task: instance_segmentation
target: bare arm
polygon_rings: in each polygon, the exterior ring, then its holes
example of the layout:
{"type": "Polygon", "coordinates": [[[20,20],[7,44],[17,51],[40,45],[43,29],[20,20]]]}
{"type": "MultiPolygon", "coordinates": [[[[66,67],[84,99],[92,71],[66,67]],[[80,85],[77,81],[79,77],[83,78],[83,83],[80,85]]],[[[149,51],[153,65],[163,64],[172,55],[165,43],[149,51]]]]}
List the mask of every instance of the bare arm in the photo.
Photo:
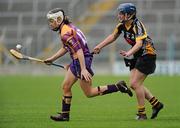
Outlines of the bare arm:
{"type": "Polygon", "coordinates": [[[86,68],[85,63],[84,55],[82,49],[79,49],[77,52],[77,56],[80,63],[81,70],[85,69],[86,68]]]}
{"type": "Polygon", "coordinates": [[[96,46],[95,47],[93,51],[95,52],[93,53],[99,53],[102,48],[110,44],[116,40],[119,35],[120,34],[115,34],[113,33],[111,34],[104,40],[96,46]]]}
{"type": "Polygon", "coordinates": [[[79,62],[80,62],[81,72],[81,78],[83,78],[84,77],[86,81],[90,81],[92,76],[91,75],[87,70],[86,68],[84,54],[82,49],[80,49],[76,52],[79,62]]]}
{"type": "Polygon", "coordinates": [[[142,46],[142,40],[137,40],[135,45],[128,51],[127,52],[125,51],[121,51],[120,54],[126,57],[128,57],[132,55],[138,51],[142,46]]]}
{"type": "Polygon", "coordinates": [[[138,51],[142,46],[142,40],[138,40],[137,42],[136,40],[136,44],[128,51],[129,56],[132,55],[138,51]]]}
{"type": "Polygon", "coordinates": [[[49,58],[45,60],[45,62],[50,63],[54,61],[58,58],[66,54],[67,52],[67,50],[66,49],[62,47],[63,48],[61,48],[53,55],[49,58]]]}
{"type": "Polygon", "coordinates": [[[114,41],[115,41],[114,35],[112,34],[111,33],[108,37],[99,44],[97,45],[100,49],[110,44],[114,41]]]}

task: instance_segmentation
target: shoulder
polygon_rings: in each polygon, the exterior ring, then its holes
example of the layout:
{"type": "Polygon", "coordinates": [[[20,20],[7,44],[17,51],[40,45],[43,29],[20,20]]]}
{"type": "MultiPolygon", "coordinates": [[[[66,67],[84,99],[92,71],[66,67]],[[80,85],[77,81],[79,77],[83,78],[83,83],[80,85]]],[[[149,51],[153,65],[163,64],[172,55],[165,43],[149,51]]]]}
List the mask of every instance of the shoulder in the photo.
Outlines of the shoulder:
{"type": "Polygon", "coordinates": [[[60,33],[62,40],[66,42],[70,39],[73,38],[74,34],[75,36],[75,30],[71,27],[68,25],[64,25],[61,30],[61,33],[60,33]]]}
{"type": "Polygon", "coordinates": [[[114,35],[119,34],[120,34],[123,29],[123,25],[124,27],[123,23],[118,23],[120,24],[117,24],[113,32],[114,35]]]}
{"type": "Polygon", "coordinates": [[[134,25],[139,28],[145,28],[144,25],[140,20],[136,19],[134,21],[134,25]]]}
{"type": "Polygon", "coordinates": [[[123,23],[118,23],[116,26],[117,29],[122,27],[123,25],[123,23]]]}
{"type": "Polygon", "coordinates": [[[63,25],[62,29],[61,30],[61,37],[63,37],[63,36],[68,34],[69,35],[73,34],[73,30],[70,26],[66,25],[63,25]]]}
{"type": "Polygon", "coordinates": [[[133,25],[134,23],[134,27],[133,28],[136,33],[140,32],[144,32],[142,33],[146,32],[146,29],[144,25],[140,20],[136,19],[135,18],[133,25]]]}
{"type": "Polygon", "coordinates": [[[147,34],[146,29],[144,26],[144,25],[140,20],[136,19],[135,18],[134,24],[135,24],[133,29],[136,35],[136,40],[141,40],[147,38],[147,34]]]}

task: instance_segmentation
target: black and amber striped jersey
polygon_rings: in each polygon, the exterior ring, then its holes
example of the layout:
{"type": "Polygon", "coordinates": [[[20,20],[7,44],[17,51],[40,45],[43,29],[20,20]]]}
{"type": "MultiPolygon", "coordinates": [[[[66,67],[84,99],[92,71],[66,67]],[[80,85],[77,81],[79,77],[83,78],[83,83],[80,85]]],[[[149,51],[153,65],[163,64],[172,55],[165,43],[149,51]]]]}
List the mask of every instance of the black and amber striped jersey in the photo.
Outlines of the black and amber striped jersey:
{"type": "Polygon", "coordinates": [[[138,40],[142,40],[142,44],[143,43],[141,48],[134,54],[134,58],[135,57],[143,56],[148,54],[149,55],[156,55],[156,51],[153,44],[152,39],[147,35],[146,30],[142,22],[140,21],[136,18],[129,26],[127,26],[123,23],[119,23],[114,30],[114,34],[116,34],[120,35],[122,32],[124,35],[124,37],[128,44],[129,44],[133,47],[137,42],[138,40]]]}

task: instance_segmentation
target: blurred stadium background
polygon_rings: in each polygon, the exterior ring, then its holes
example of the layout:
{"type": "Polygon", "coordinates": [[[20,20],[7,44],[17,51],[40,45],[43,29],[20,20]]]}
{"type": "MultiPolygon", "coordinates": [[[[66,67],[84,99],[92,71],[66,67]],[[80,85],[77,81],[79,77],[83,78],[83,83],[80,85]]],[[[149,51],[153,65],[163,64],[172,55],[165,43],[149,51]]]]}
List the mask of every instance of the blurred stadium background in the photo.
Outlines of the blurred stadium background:
{"type": "MultiPolygon", "coordinates": [[[[85,34],[88,40],[91,50],[98,43],[104,39],[107,35],[111,33],[118,22],[116,16],[116,9],[120,3],[127,2],[126,0],[55,0],[0,0],[0,74],[16,74],[20,73],[31,74],[57,74],[57,68],[49,68],[45,65],[35,64],[23,61],[18,61],[9,54],[9,49],[15,48],[16,44],[21,44],[23,47],[22,52],[33,57],[46,58],[50,56],[60,48],[60,42],[57,33],[50,31],[47,24],[46,13],[51,9],[58,7],[64,9],[66,13],[71,19],[75,25],[79,27],[85,34]]],[[[158,57],[156,74],[180,75],[180,0],[129,0],[128,2],[131,2],[135,4],[137,8],[137,15],[144,23],[150,36],[153,40],[158,53],[158,57]]],[[[128,69],[124,67],[123,58],[119,56],[117,51],[120,49],[128,49],[129,47],[121,37],[116,42],[102,51],[100,55],[95,55],[93,68],[94,66],[96,73],[102,74],[106,73],[117,74],[128,74],[128,69]]],[[[65,64],[69,62],[69,56],[67,55],[57,61],[62,64],[65,64]]]]}

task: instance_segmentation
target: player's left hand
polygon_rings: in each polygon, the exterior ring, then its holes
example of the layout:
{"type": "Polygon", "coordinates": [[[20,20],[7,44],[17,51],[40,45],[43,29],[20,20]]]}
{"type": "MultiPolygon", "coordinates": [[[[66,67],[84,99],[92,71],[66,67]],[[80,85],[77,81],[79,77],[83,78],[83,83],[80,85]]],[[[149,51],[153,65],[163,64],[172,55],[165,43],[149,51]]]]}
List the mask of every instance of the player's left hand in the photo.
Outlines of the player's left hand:
{"type": "Polygon", "coordinates": [[[83,77],[86,81],[90,82],[92,78],[91,74],[86,70],[88,69],[82,69],[81,72],[81,79],[83,79],[83,77]]]}
{"type": "Polygon", "coordinates": [[[125,57],[129,57],[130,56],[129,52],[122,50],[121,49],[120,54],[125,57]]]}

